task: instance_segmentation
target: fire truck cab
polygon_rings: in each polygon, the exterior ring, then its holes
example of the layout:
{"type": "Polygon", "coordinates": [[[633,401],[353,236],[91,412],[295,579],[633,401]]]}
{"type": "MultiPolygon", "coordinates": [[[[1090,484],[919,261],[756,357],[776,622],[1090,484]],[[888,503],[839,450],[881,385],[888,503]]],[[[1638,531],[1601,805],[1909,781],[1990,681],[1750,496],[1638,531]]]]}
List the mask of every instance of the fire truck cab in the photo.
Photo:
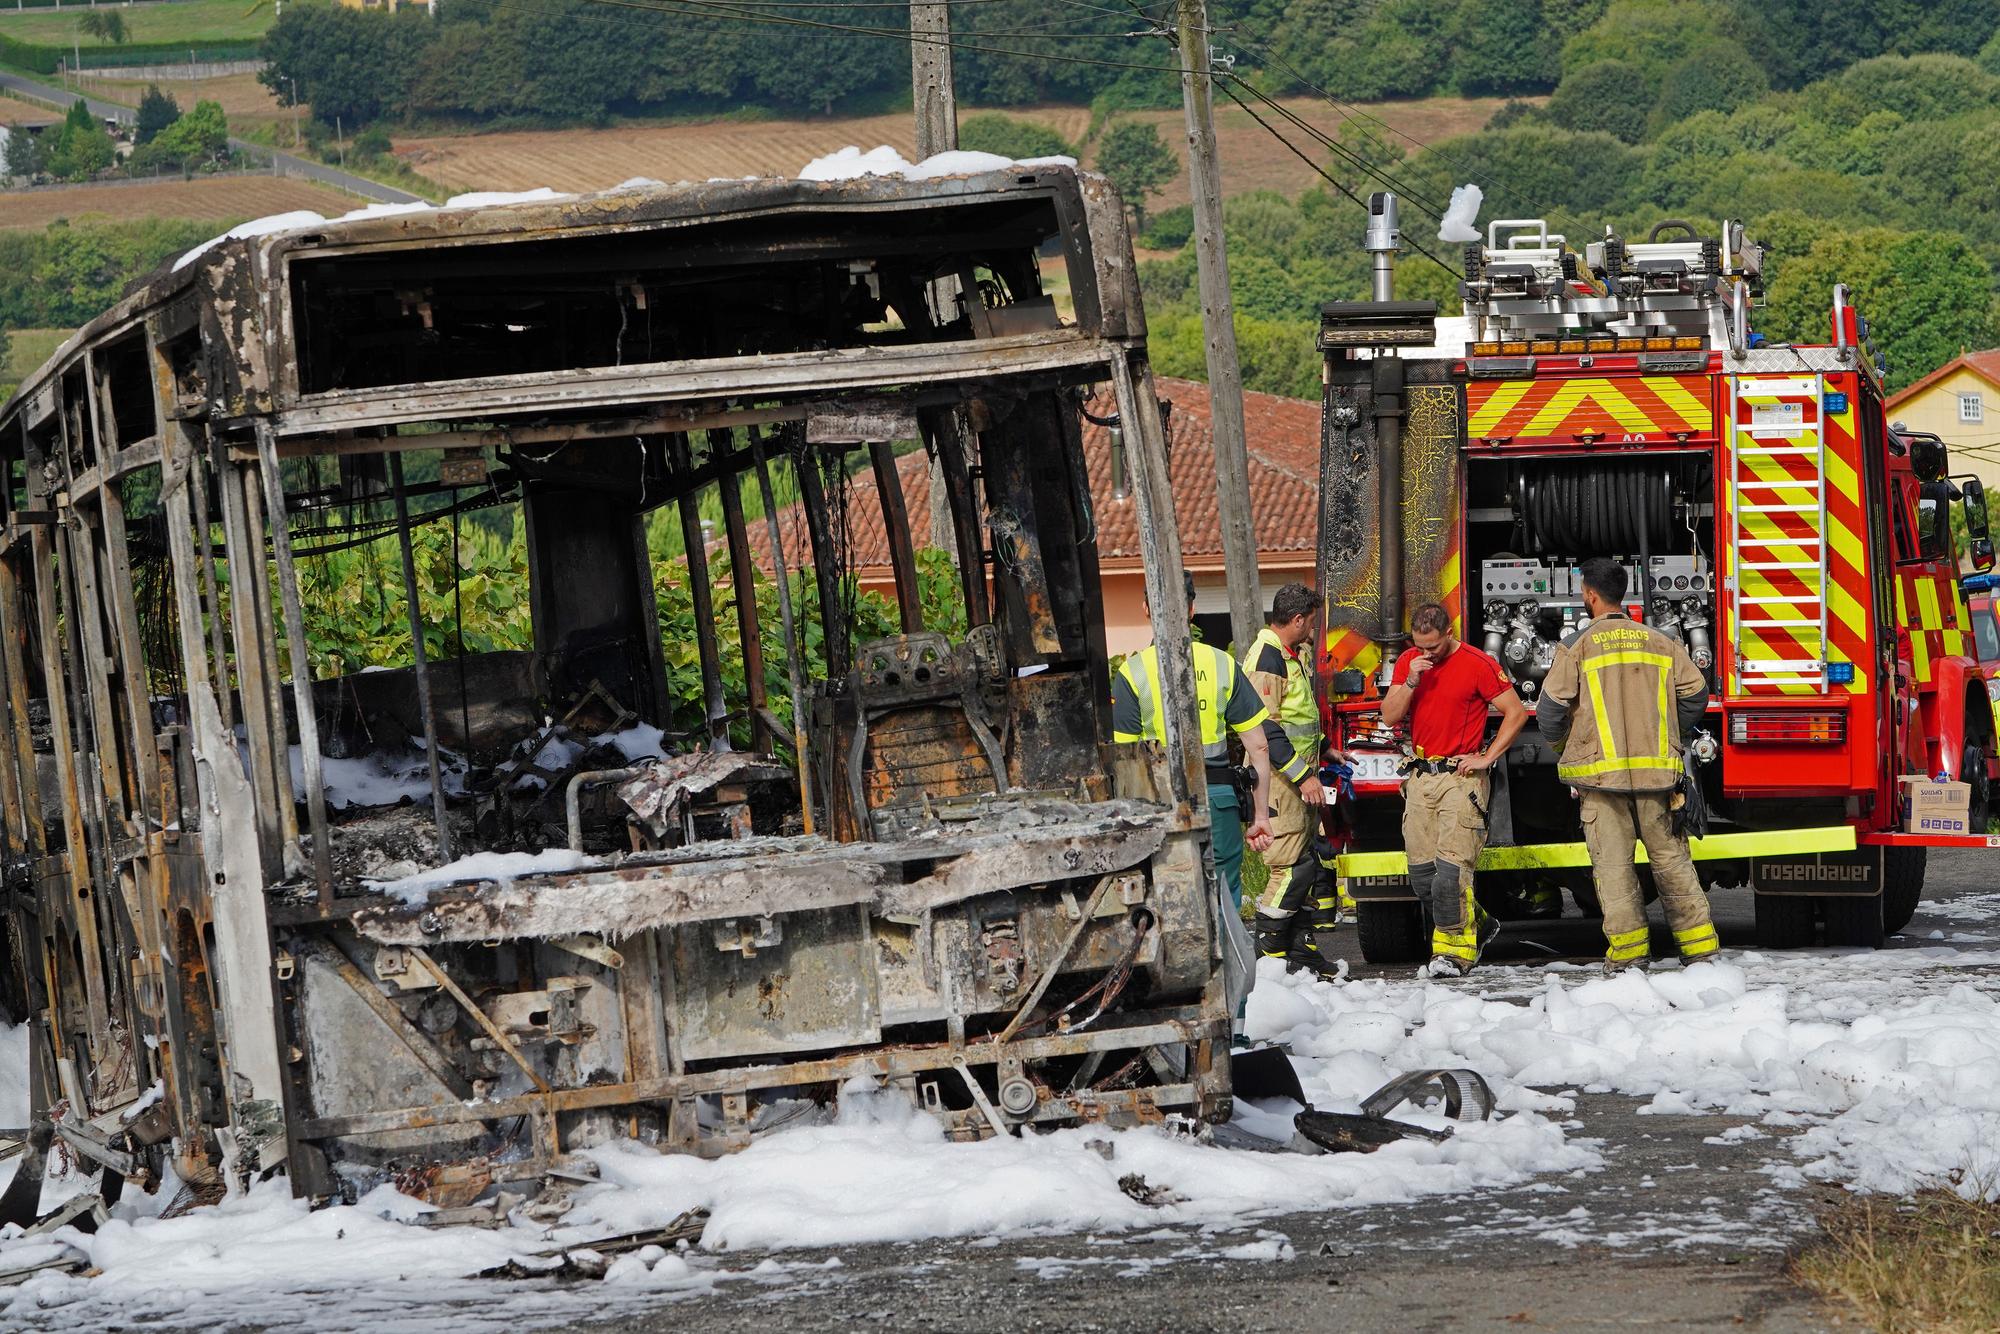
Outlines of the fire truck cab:
{"type": "MultiPolygon", "coordinates": [[[[1541,220],[1499,220],[1464,251],[1464,334],[1443,345],[1432,302],[1332,302],[1323,307],[1320,344],[1326,359],[1318,574],[1325,610],[1321,673],[1330,738],[1353,755],[1355,801],[1334,816],[1335,868],[1358,906],[1363,954],[1375,963],[1418,960],[1429,937],[1401,859],[1399,773],[1409,743],[1381,721],[1379,703],[1414,606],[1436,600],[1452,613],[1459,637],[1496,656],[1531,709],[1558,645],[1584,621],[1577,569],[1585,558],[1608,555],[1627,566],[1629,612],[1682,642],[1711,683],[1707,719],[1686,747],[1707,807],[1708,833],[1693,845],[1704,882],[1754,889],[1759,943],[1775,948],[1827,943],[1876,947],[1915,912],[1928,847],[1946,841],[1984,845],[1995,727],[1972,637],[1950,509],[1961,509],[1971,563],[1992,567],[1984,493],[1977,479],[1951,477],[1946,443],[1885,420],[1881,361],[1844,287],[1830,292],[1827,343],[1778,344],[1756,330],[1765,254],[1733,221],[1711,236],[1684,222],[1662,222],[1641,242],[1611,232],[1576,249],[1541,220]],[[1907,774],[1972,782],[1971,837],[1947,840],[1906,831],[1901,781],[1907,774]]],[[[1497,770],[1479,892],[1492,910],[1558,886],[1591,915],[1597,907],[1573,795],[1556,777],[1556,757],[1530,727],[1497,770]]]]}

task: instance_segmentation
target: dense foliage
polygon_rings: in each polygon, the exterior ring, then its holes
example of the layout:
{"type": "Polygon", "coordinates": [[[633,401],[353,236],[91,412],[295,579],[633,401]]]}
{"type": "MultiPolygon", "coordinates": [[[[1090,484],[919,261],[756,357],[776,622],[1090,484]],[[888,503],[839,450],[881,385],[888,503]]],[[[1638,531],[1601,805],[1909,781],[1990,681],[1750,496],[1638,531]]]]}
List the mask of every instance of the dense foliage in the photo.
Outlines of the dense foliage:
{"type": "MultiPolygon", "coordinates": [[[[1488,129],[1400,158],[1383,128],[1350,122],[1349,144],[1364,132],[1386,150],[1375,162],[1402,187],[1405,235],[1456,266],[1459,249],[1435,241],[1436,210],[1455,184],[1476,180],[1487,192],[1483,217],[1546,216],[1578,246],[1609,225],[1636,239],[1661,220],[1682,216],[1713,235],[1725,218],[1742,219],[1771,252],[1769,301],[1752,326],[1775,340],[1825,339],[1832,284],[1848,283],[1889,360],[1891,386],[1906,385],[1959,352],[2000,342],[1993,276],[2000,252],[2000,8],[1984,4],[1981,42],[1955,31],[1956,44],[1984,46],[1979,60],[1942,52],[1874,56],[1787,92],[1779,81],[1797,69],[1824,69],[1810,52],[1770,69],[1750,62],[1726,34],[1746,30],[1728,6],[1617,1],[1608,16],[1630,21],[1630,32],[1591,27],[1566,45],[1564,79],[1544,107],[1516,103],[1488,129]]],[[[1365,293],[1361,210],[1328,187],[1289,200],[1272,194],[1238,196],[1226,207],[1231,273],[1249,386],[1273,392],[1316,394],[1310,363],[1290,350],[1310,347],[1318,301],[1365,293]]],[[[1141,266],[1157,359],[1170,374],[1202,373],[1191,250],[1141,266]]],[[[1404,256],[1398,286],[1455,307],[1455,277],[1412,250],[1404,256]]],[[[1381,187],[1349,163],[1329,168],[1357,194],[1381,187]]],[[[1147,243],[1174,249],[1164,214],[1147,243]]]]}
{"type": "MultiPolygon", "coordinates": [[[[423,522],[411,534],[428,660],[532,647],[525,540],[518,515],[504,537],[485,525],[462,523],[456,535],[447,521],[423,522]]],[[[396,541],[387,539],[299,562],[301,590],[313,674],[322,679],[374,667],[407,667],[414,659],[396,541]]],[[[653,577],[672,712],[666,730],[694,735],[703,729],[704,699],[693,592],[686,559],[656,540],[653,544],[653,577]]],[[[726,699],[739,745],[750,741],[747,686],[736,609],[737,587],[726,556],[716,555],[710,568],[714,623],[726,699]]],[[[783,651],[777,585],[758,569],[750,580],[765,643],[767,708],[788,728],[793,720],[787,659],[783,651]]],[[[919,589],[929,626],[955,637],[965,634],[965,615],[956,573],[943,552],[919,552],[919,589]]],[[[817,583],[809,571],[792,571],[789,587],[799,631],[801,662],[809,678],[826,674],[825,637],[819,620],[817,583]]],[[[899,633],[900,622],[893,602],[873,592],[856,592],[854,641],[863,642],[899,633]]]]}
{"type": "MultiPolygon", "coordinates": [[[[906,13],[895,6],[763,5],[700,13],[671,3],[544,0],[530,7],[496,0],[452,0],[434,21],[416,7],[347,9],[329,0],[293,0],[266,36],[270,87],[285,97],[289,80],[327,123],[409,115],[595,124],[620,113],[757,106],[790,113],[820,113],[908,99],[906,13]]],[[[1976,57],[2000,19],[1991,0],[1210,0],[1219,47],[1268,92],[1326,88],[1354,101],[1451,93],[1486,96],[1547,93],[1597,65],[1589,85],[1616,92],[1615,101],[1671,120],[1770,88],[1797,89],[1868,57],[1936,52],[1976,57]]],[[[1079,5],[1070,0],[991,0],[952,12],[958,94],[970,106],[1100,101],[1109,106],[1170,105],[1178,99],[1175,51],[1139,21],[1141,12],[1171,18],[1171,5],[1079,5]]],[[[1571,94],[1568,102],[1595,115],[1612,114],[1608,103],[1571,94]]]]}
{"type": "Polygon", "coordinates": [[[40,232],[0,230],[0,328],[74,328],[87,322],[116,302],[131,284],[164,262],[225,229],[231,224],[167,219],[148,219],[136,222],[71,224],[59,221],[40,232]]]}

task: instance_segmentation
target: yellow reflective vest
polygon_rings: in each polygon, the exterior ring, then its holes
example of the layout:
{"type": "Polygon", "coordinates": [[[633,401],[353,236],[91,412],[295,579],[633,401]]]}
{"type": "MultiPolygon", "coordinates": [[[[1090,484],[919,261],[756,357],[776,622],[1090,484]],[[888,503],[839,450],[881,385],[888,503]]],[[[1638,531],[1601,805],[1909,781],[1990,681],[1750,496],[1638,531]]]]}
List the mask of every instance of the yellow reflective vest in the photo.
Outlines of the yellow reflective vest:
{"type": "MultiPolygon", "coordinates": [[[[1263,724],[1268,716],[1255,691],[1223,650],[1198,642],[1191,644],[1199,731],[1205,762],[1213,774],[1227,770],[1227,730],[1246,731],[1263,724]]],[[[1126,658],[1113,681],[1113,725],[1115,742],[1165,741],[1158,648],[1154,644],[1126,658]]]]}
{"type": "Polygon", "coordinates": [[[1287,651],[1272,628],[1263,627],[1242,662],[1245,671],[1252,683],[1275,694],[1278,679],[1283,679],[1283,694],[1273,724],[1267,726],[1273,772],[1295,784],[1316,773],[1324,743],[1319,708],[1307,666],[1297,654],[1287,651]]]}
{"type": "Polygon", "coordinates": [[[1543,685],[1543,700],[1563,706],[1569,713],[1568,734],[1562,745],[1557,772],[1562,781],[1580,788],[1638,792],[1663,791],[1676,787],[1682,774],[1680,720],[1683,701],[1707,700],[1707,682],[1680,643],[1617,612],[1599,618],[1558,651],[1543,685]]]}

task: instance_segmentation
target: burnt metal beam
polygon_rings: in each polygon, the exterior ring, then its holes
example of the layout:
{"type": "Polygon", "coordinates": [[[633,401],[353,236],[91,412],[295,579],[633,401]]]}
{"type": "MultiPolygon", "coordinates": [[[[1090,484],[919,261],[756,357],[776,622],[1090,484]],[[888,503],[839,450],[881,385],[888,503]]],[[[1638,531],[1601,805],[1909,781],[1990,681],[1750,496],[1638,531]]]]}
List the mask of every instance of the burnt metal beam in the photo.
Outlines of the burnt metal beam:
{"type": "MultiPolygon", "coordinates": [[[[834,1082],[865,1074],[887,1081],[952,1070],[955,1057],[975,1066],[993,1065],[1003,1060],[1035,1061],[1102,1050],[1126,1050],[1164,1044],[1190,1044],[1227,1035],[1229,1019],[1203,1016],[1197,1008],[1133,1016],[1134,1022],[1123,1026],[1000,1043],[972,1042],[962,1047],[935,1045],[887,1047],[828,1059],[666,1076],[646,1081],[555,1090],[480,1103],[448,1104],[307,1120],[300,1128],[300,1137],[319,1140],[454,1125],[485,1123],[551,1111],[559,1113],[609,1108],[642,1103],[665,1103],[752,1087],[775,1088],[834,1082]]],[[[1137,1094],[1160,1092],[1142,1089],[1128,1091],[1137,1094]]]]}
{"type": "MultiPolygon", "coordinates": [[[[705,536],[703,532],[698,503],[699,489],[683,483],[678,492],[678,509],[692,599],[699,664],[703,682],[705,724],[711,746],[718,750],[730,750],[727,710],[715,626],[712,589],[705,536]]],[[[691,453],[686,435],[670,436],[671,463],[676,477],[685,478],[692,470],[691,453]]]]}
{"type": "Polygon", "coordinates": [[[869,442],[868,449],[878,490],[898,603],[901,627],[905,634],[919,633],[925,628],[910,522],[896,459],[890,442],[869,442]]]}
{"type": "Polygon", "coordinates": [[[839,348],[806,352],[648,363],[555,373],[531,373],[308,395],[273,416],[280,436],[308,435],[333,430],[544,411],[559,412],[700,401],[739,396],[770,399],[809,395],[822,398],[904,384],[930,384],[1099,367],[1127,354],[1124,345],[1066,329],[992,338],[890,348],[839,348]]]}
{"type": "MultiPolygon", "coordinates": [[[[752,749],[760,752],[769,751],[772,733],[766,721],[767,692],[765,678],[766,667],[755,595],[755,570],[743,509],[741,472],[733,470],[718,480],[729,554],[752,735],[752,749]]],[[[711,432],[709,439],[711,454],[729,449],[731,432],[711,432]]]]}
{"type": "MultiPolygon", "coordinates": [[[[257,468],[264,481],[266,508],[271,517],[271,540],[284,614],[301,754],[301,763],[313,850],[314,877],[319,898],[330,905],[333,895],[329,829],[312,672],[303,609],[286,514],[281,466],[275,452],[275,437],[267,421],[258,421],[254,430],[260,456],[257,468]]],[[[434,777],[438,771],[434,749],[430,761],[434,777]]],[[[407,553],[407,524],[402,526],[407,553]]]]}
{"type": "Polygon", "coordinates": [[[392,455],[390,462],[399,547],[421,721],[426,750],[428,775],[441,862],[448,863],[454,859],[450,836],[440,762],[439,743],[420,598],[410,534],[409,515],[401,455],[392,455]]]}
{"type": "Polygon", "coordinates": [[[747,431],[749,452],[755,468],[769,533],[793,711],[793,743],[799,781],[804,833],[812,835],[815,827],[808,752],[806,743],[807,713],[803,658],[796,626],[782,530],[761,432],[754,426],[747,431]]]}

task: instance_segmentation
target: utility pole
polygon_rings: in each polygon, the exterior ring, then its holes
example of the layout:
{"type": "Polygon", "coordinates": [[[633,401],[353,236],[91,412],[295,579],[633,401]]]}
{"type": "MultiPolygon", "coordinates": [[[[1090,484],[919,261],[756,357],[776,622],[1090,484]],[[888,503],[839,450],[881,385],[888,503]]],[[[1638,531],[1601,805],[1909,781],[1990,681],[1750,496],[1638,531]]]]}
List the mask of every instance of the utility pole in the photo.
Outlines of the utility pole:
{"type": "Polygon", "coordinates": [[[1186,118],[1194,228],[1210,390],[1210,410],[1218,484],[1217,506],[1226,566],[1232,636],[1238,653],[1247,650],[1260,624],[1256,540],[1250,501],[1241,378],[1224,241],[1222,196],[1213,120],[1210,30],[1205,0],[1179,0],[1177,25],[1186,118]]]}
{"type": "MultiPolygon", "coordinates": [[[[913,0],[909,5],[916,157],[919,161],[958,147],[955,91],[950,33],[949,3],[945,0],[913,0]]],[[[946,473],[939,458],[933,456],[929,464],[930,546],[951,554],[955,562],[957,549],[946,490],[946,473]]],[[[960,291],[955,279],[945,278],[932,286],[941,321],[953,318],[952,306],[960,291]]],[[[956,429],[943,429],[936,434],[936,449],[964,449],[956,429]]]]}
{"type": "Polygon", "coordinates": [[[958,148],[956,108],[950,33],[949,4],[944,0],[912,0],[909,7],[912,56],[912,82],[916,129],[916,153],[919,160],[958,148]]]}

